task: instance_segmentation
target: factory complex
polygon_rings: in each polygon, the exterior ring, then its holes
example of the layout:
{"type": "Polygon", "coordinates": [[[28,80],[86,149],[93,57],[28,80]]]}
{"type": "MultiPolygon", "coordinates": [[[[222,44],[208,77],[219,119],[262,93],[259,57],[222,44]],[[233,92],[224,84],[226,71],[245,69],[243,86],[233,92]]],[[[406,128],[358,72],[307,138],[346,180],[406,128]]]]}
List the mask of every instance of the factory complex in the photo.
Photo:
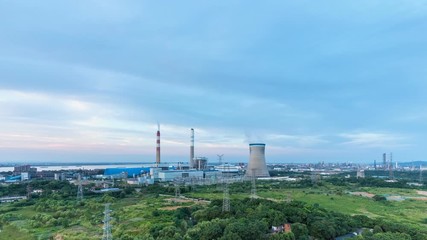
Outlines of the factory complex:
{"type": "MultiPolygon", "coordinates": [[[[116,178],[129,179],[127,183],[134,184],[152,184],[156,182],[168,182],[175,181],[196,183],[194,182],[201,182],[205,183],[209,182],[214,183],[225,178],[230,179],[238,179],[254,177],[269,177],[269,175],[265,159],[265,144],[261,143],[257,143],[249,144],[250,149],[249,163],[246,171],[245,164],[234,165],[227,163],[221,163],[214,165],[209,165],[207,157],[195,157],[195,144],[194,129],[191,127],[189,161],[186,163],[181,162],[173,164],[169,164],[161,162],[161,140],[160,125],[158,125],[158,129],[156,133],[156,159],[155,163],[139,168],[107,168],[102,175],[96,177],[103,178],[118,179],[116,178]]],[[[223,155],[218,155],[221,161],[223,155]]]]}
{"type": "MultiPolygon", "coordinates": [[[[108,167],[104,169],[95,169],[91,170],[79,169],[54,170],[50,171],[37,171],[37,169],[28,165],[14,167],[13,172],[6,175],[0,175],[0,182],[11,183],[26,181],[33,179],[49,179],[75,181],[80,176],[84,182],[113,182],[119,179],[125,181],[129,184],[148,185],[158,182],[176,182],[192,184],[201,184],[216,183],[225,179],[228,181],[235,181],[252,178],[266,177],[270,177],[265,160],[265,144],[261,143],[255,143],[249,144],[249,160],[248,164],[242,163],[235,165],[222,161],[223,155],[218,155],[220,161],[213,164],[208,163],[208,157],[195,157],[195,131],[191,127],[190,144],[190,149],[188,162],[168,163],[161,161],[161,140],[160,125],[158,125],[156,136],[156,155],[155,159],[152,163],[134,167],[108,167]]],[[[105,189],[115,184],[107,184],[105,189]]]]}

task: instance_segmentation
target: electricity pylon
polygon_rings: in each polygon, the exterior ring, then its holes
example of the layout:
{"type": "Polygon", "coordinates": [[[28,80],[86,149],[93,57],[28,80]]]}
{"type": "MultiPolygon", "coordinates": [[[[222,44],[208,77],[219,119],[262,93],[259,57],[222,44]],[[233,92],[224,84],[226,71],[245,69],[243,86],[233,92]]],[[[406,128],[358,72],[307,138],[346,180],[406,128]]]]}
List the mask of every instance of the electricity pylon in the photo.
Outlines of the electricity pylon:
{"type": "Polygon", "coordinates": [[[256,187],[256,182],[255,169],[252,169],[251,184],[251,193],[250,198],[253,199],[257,198],[256,187]]]}
{"type": "Polygon", "coordinates": [[[83,189],[82,184],[81,175],[79,172],[78,177],[78,186],[77,197],[77,201],[82,201],[83,199],[83,189]]]}
{"type": "Polygon", "coordinates": [[[223,206],[222,211],[225,212],[229,212],[230,210],[230,199],[229,195],[228,180],[228,175],[225,176],[227,176],[226,178],[223,174],[223,206]]]}
{"type": "Polygon", "coordinates": [[[104,217],[103,236],[102,240],[111,240],[113,239],[112,236],[111,226],[110,222],[111,218],[110,216],[111,210],[109,209],[110,203],[106,203],[108,204],[105,204],[104,217]]]}

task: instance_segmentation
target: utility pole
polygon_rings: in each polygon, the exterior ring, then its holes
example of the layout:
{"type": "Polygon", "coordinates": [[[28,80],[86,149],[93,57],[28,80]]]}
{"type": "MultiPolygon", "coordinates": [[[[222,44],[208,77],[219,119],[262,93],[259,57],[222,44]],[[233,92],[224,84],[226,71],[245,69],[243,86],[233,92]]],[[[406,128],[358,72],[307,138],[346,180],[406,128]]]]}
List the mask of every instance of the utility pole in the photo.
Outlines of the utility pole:
{"type": "Polygon", "coordinates": [[[110,216],[111,210],[109,209],[110,203],[106,203],[108,204],[105,204],[104,217],[103,236],[102,240],[111,240],[113,239],[112,236],[111,226],[110,222],[111,218],[110,216]]]}
{"type": "Polygon", "coordinates": [[[77,197],[77,201],[82,201],[83,199],[83,191],[82,184],[81,175],[79,172],[78,177],[78,186],[77,197]]]}

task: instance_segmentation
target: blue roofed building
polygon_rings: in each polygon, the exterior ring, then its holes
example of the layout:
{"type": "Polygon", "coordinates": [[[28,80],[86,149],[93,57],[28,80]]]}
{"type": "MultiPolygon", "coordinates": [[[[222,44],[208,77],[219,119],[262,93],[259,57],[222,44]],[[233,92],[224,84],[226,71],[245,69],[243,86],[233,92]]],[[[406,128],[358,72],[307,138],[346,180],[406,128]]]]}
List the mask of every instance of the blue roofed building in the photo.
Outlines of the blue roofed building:
{"type": "Polygon", "coordinates": [[[150,172],[150,168],[144,168],[140,167],[142,168],[106,168],[104,172],[104,176],[107,177],[112,177],[116,178],[118,177],[123,178],[140,176],[143,174],[149,174],[150,172]]]}

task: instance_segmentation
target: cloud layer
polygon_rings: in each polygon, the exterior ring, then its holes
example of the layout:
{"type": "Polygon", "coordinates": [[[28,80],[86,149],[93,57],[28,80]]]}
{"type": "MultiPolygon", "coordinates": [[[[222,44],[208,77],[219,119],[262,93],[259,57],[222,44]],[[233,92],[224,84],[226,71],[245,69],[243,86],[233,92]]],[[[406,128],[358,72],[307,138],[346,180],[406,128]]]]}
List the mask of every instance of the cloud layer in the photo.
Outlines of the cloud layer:
{"type": "Polygon", "coordinates": [[[343,161],[366,162],[381,158],[382,152],[395,152],[400,161],[425,159],[426,136],[427,70],[426,25],[427,5],[414,0],[400,3],[366,0],[356,4],[340,1],[327,2],[314,1],[249,3],[245,1],[218,1],[212,2],[188,1],[165,4],[146,1],[93,1],[64,2],[46,1],[36,3],[0,1],[0,120],[0,161],[71,161],[77,158],[83,161],[154,161],[156,124],[160,121],[162,130],[162,155],[165,161],[188,161],[189,128],[196,128],[196,154],[214,159],[221,153],[230,161],[247,161],[248,142],[259,141],[267,143],[267,161],[295,162],[300,161],[343,161]]]}

